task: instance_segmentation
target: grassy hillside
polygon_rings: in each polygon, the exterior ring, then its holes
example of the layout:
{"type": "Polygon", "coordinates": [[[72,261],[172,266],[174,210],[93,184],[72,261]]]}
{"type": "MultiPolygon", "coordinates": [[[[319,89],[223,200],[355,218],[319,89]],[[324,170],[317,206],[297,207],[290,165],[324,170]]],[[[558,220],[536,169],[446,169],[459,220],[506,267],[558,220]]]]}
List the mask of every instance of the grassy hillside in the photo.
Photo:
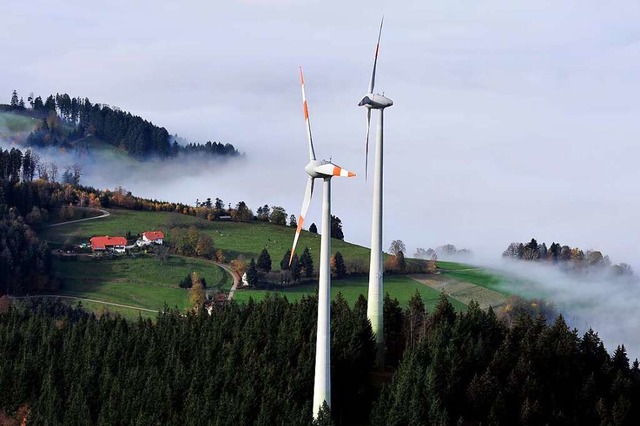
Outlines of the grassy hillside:
{"type": "Polygon", "coordinates": [[[470,283],[493,290],[506,295],[510,294],[505,289],[503,285],[505,278],[493,272],[491,272],[486,269],[469,265],[451,262],[443,262],[439,261],[438,264],[439,269],[443,277],[448,277],[456,280],[470,283]]]}
{"type": "Polygon", "coordinates": [[[170,307],[177,306],[182,309],[188,308],[188,291],[178,287],[178,283],[190,273],[195,272],[206,279],[208,289],[219,289],[227,292],[233,284],[230,276],[213,262],[199,259],[170,256],[166,263],[162,264],[151,256],[145,256],[137,258],[123,257],[113,259],[81,261],[64,261],[54,258],[54,270],[64,283],[59,294],[64,295],[95,299],[159,311],[166,302],[170,307]]]}
{"type": "Polygon", "coordinates": [[[0,139],[16,142],[20,142],[25,139],[34,128],[36,120],[26,116],[5,112],[0,112],[0,139]]]}
{"type": "MultiPolygon", "coordinates": [[[[244,223],[218,221],[212,222],[176,213],[158,212],[148,212],[125,210],[110,210],[111,216],[101,219],[49,228],[42,231],[42,237],[46,240],[54,242],[62,242],[68,239],[75,243],[87,242],[91,236],[98,235],[123,236],[129,231],[134,234],[150,230],[162,230],[170,241],[170,228],[195,226],[202,232],[211,235],[216,248],[224,251],[227,260],[235,259],[240,253],[248,258],[257,258],[263,248],[267,248],[271,256],[274,270],[279,270],[279,264],[285,253],[291,246],[295,229],[290,227],[280,226],[260,222],[244,223]]],[[[346,262],[358,260],[363,266],[368,271],[369,249],[342,241],[332,239],[332,252],[340,251],[346,262]]],[[[299,253],[308,246],[314,259],[314,265],[319,264],[320,236],[303,230],[298,243],[299,253]]]]}
{"type": "MultiPolygon", "coordinates": [[[[212,280],[209,269],[214,268],[210,262],[173,256],[168,264],[163,266],[154,258],[120,259],[116,261],[92,262],[57,263],[56,268],[67,283],[64,290],[64,294],[92,296],[97,299],[155,309],[160,309],[165,301],[171,306],[186,307],[188,297],[185,291],[177,288],[177,282],[193,269],[205,276],[209,284],[227,290],[231,284],[231,279],[221,271],[212,280]],[[96,280],[95,275],[106,277],[102,280],[96,280]]],[[[149,230],[163,230],[171,241],[170,229],[196,226],[200,232],[209,234],[213,238],[216,249],[223,249],[228,262],[241,254],[249,258],[257,258],[262,248],[267,248],[271,254],[274,270],[279,270],[279,263],[292,241],[294,228],[259,222],[243,223],[220,221],[212,222],[186,215],[163,212],[151,212],[113,209],[109,217],[40,230],[45,240],[60,243],[69,238],[74,243],[87,242],[91,236],[100,235],[123,236],[129,231],[134,234],[149,230]]],[[[441,272],[437,277],[452,282],[463,282],[488,288],[504,293],[501,276],[485,269],[451,262],[438,262],[441,272]]],[[[407,276],[387,275],[385,279],[385,291],[405,306],[416,290],[420,291],[426,304],[431,307],[437,302],[440,292],[407,276]]],[[[341,292],[348,301],[353,303],[360,294],[366,296],[368,280],[365,276],[332,282],[333,295],[341,292]]],[[[346,262],[360,263],[364,271],[368,271],[369,249],[334,239],[332,243],[332,252],[341,251],[346,262]]],[[[304,231],[299,240],[300,252],[306,246],[310,247],[316,267],[319,261],[320,236],[304,231]]],[[[296,300],[305,294],[316,293],[316,285],[304,285],[281,291],[290,299],[296,300]]],[[[268,291],[240,289],[236,294],[236,301],[246,301],[251,297],[256,300],[264,298],[268,291]]],[[[450,297],[451,301],[457,309],[463,309],[466,305],[450,297]]]]}
{"type": "Polygon", "coordinates": [[[139,166],[140,162],[131,156],[124,150],[119,149],[94,136],[87,136],[71,143],[71,146],[75,149],[82,155],[86,155],[96,161],[100,162],[117,161],[118,166],[127,166],[132,167],[139,166]]]}

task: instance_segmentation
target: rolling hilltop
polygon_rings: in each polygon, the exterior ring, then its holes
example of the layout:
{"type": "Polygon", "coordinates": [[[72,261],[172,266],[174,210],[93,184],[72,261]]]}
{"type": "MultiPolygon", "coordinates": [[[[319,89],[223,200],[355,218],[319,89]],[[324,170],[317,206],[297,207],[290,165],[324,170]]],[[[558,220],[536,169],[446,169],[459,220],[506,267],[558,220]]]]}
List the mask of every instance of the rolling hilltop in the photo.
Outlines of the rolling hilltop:
{"type": "Polygon", "coordinates": [[[93,103],[87,98],[73,98],[66,94],[51,95],[45,98],[29,96],[27,104],[14,90],[9,104],[0,104],[0,140],[30,147],[68,149],[86,153],[97,151],[115,151],[138,160],[161,158],[166,159],[186,154],[224,158],[239,156],[240,152],[232,144],[209,141],[205,143],[188,143],[177,136],[172,136],[164,127],[160,127],[140,117],[105,104],[93,103]]]}

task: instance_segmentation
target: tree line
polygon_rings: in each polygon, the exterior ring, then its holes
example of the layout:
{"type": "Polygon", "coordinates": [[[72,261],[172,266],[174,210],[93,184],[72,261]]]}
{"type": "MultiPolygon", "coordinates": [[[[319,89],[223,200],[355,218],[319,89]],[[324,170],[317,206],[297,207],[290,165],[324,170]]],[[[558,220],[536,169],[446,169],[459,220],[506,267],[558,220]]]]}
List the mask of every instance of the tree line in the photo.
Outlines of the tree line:
{"type": "Polygon", "coordinates": [[[506,258],[535,262],[542,262],[557,265],[563,270],[577,273],[600,272],[608,272],[616,276],[624,276],[628,277],[633,276],[632,268],[627,263],[612,264],[608,256],[603,255],[599,250],[589,250],[585,251],[577,247],[572,247],[554,242],[548,247],[545,242],[540,245],[534,237],[529,242],[525,243],[512,242],[501,255],[506,258]]]}
{"type": "Polygon", "coordinates": [[[73,142],[88,136],[94,136],[107,143],[126,152],[139,159],[145,159],[153,157],[166,158],[175,157],[181,154],[217,156],[224,157],[241,155],[235,147],[228,143],[223,144],[219,142],[193,143],[181,145],[168,132],[164,127],[160,127],[140,117],[105,104],[93,103],[87,98],[71,97],[67,94],[50,95],[44,100],[39,96],[29,95],[27,105],[14,89],[10,104],[2,106],[0,110],[9,111],[40,119],[35,129],[26,140],[29,145],[40,147],[58,147],[73,148],[73,142]]]}

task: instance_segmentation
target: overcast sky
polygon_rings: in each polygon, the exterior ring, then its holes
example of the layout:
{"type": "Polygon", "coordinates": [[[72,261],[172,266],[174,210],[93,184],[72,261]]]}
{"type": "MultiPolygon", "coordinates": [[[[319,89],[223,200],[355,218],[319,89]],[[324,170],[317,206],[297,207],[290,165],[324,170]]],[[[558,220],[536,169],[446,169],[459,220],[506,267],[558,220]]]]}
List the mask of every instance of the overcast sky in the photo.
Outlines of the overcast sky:
{"type": "MultiPolygon", "coordinates": [[[[220,197],[226,202],[246,201],[254,209],[261,204],[280,205],[297,215],[305,188],[306,141],[297,68],[304,65],[316,154],[358,173],[357,179],[333,179],[334,212],[342,219],[347,240],[369,246],[372,181],[364,181],[365,111],[356,105],[367,89],[380,17],[385,17],[376,88],[395,101],[385,114],[385,249],[393,239],[402,239],[411,251],[449,243],[498,256],[511,241],[537,240],[603,250],[615,262],[629,262],[640,271],[638,138],[640,86],[640,4],[636,1],[617,1],[614,6],[590,0],[517,2],[495,1],[339,1],[257,0],[205,2],[183,1],[110,1],[97,6],[94,2],[3,0],[0,4],[0,41],[3,60],[0,69],[0,94],[7,103],[14,88],[22,95],[63,92],[126,109],[190,140],[230,142],[248,155],[245,163],[204,170],[188,166],[163,178],[144,174],[87,174],[84,183],[102,187],[122,184],[138,195],[193,203],[195,198],[220,197]]],[[[316,193],[306,223],[320,223],[320,192],[316,193]]]]}

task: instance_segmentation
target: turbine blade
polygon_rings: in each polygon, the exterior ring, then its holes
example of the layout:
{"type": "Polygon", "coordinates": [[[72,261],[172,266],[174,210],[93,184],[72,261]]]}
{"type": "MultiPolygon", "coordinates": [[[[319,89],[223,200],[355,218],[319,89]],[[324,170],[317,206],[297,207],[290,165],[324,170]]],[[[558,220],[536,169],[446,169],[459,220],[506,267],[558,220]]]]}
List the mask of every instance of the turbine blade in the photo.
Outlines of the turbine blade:
{"type": "Polygon", "coordinates": [[[365,157],[365,181],[367,180],[368,172],[368,159],[369,143],[370,127],[371,113],[371,109],[367,107],[367,125],[366,136],[365,157]]]}
{"type": "Polygon", "coordinates": [[[343,168],[332,163],[326,163],[319,166],[315,167],[316,172],[328,177],[334,176],[345,177],[354,177],[355,173],[349,171],[343,168]]]}
{"type": "Polygon", "coordinates": [[[290,266],[294,255],[296,246],[301,232],[307,212],[309,208],[313,192],[314,184],[314,178],[309,177],[307,184],[300,215],[298,219],[296,232],[295,234],[290,257],[289,264],[290,266]]]}
{"type": "Polygon", "coordinates": [[[381,35],[382,28],[384,19],[383,15],[381,22],[379,30],[379,34],[375,52],[373,67],[368,93],[372,94],[374,89],[375,83],[375,77],[377,61],[379,50],[381,35]]]}
{"type": "Polygon", "coordinates": [[[312,141],[311,128],[309,117],[308,107],[305,90],[305,85],[304,81],[303,70],[300,66],[300,77],[302,94],[303,104],[303,110],[305,122],[307,130],[308,139],[309,157],[310,160],[315,160],[316,158],[312,141]]]}

